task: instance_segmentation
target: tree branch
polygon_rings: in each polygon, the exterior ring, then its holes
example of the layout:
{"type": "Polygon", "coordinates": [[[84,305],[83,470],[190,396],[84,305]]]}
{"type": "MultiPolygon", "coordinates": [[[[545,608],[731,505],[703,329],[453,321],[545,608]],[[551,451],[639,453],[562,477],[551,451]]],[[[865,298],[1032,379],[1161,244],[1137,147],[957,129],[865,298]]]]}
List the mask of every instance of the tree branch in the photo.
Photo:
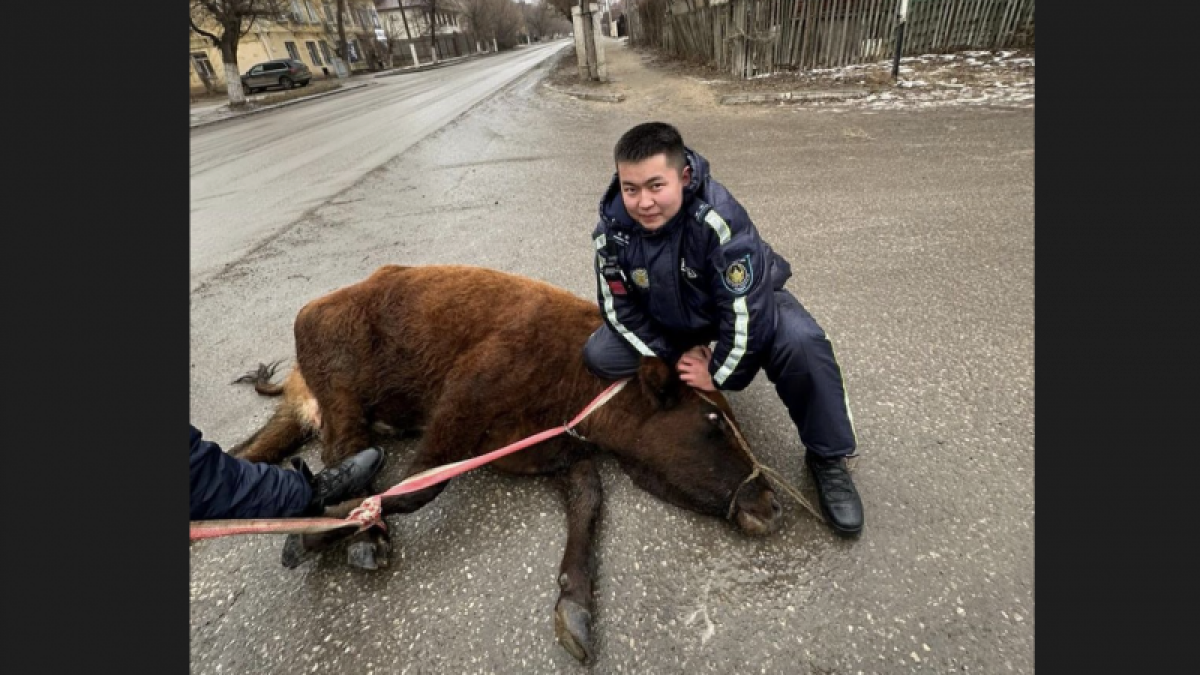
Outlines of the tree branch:
{"type": "Polygon", "coordinates": [[[202,29],[189,17],[190,26],[193,31],[209,39],[213,42],[214,46],[220,47],[220,38],[212,33],[202,29]]]}

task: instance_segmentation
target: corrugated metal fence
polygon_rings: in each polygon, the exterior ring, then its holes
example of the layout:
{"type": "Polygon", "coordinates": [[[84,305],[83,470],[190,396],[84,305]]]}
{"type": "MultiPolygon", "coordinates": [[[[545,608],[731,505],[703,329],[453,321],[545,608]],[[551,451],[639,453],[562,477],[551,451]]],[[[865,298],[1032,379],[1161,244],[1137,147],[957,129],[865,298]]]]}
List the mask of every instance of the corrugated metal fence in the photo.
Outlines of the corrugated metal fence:
{"type": "MultiPolygon", "coordinates": [[[[899,0],[733,0],[707,5],[708,0],[687,0],[669,5],[666,0],[631,0],[628,12],[631,44],[661,49],[676,56],[710,63],[741,77],[791,70],[835,67],[877,61],[893,54],[899,0]]],[[[1034,0],[910,0],[902,54],[911,55],[971,49],[992,49],[1034,46],[1034,0]]]]}

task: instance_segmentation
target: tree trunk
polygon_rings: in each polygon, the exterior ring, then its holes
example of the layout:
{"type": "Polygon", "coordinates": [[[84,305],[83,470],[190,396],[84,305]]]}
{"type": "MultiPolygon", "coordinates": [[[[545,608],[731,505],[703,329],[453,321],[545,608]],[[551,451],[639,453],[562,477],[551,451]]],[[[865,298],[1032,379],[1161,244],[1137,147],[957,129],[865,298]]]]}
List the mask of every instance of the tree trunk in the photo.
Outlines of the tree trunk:
{"type": "Polygon", "coordinates": [[[438,61],[438,52],[436,42],[437,27],[436,24],[436,9],[437,5],[436,0],[430,0],[429,4],[427,17],[430,34],[430,41],[432,56],[432,60],[435,65],[438,61]]]}
{"type": "Polygon", "coordinates": [[[345,8],[347,0],[338,0],[337,11],[337,23],[339,38],[339,44],[338,55],[342,60],[345,66],[348,75],[351,69],[345,28],[344,17],[345,8]]]}
{"type": "Polygon", "coordinates": [[[242,88],[237,58],[237,45],[239,37],[238,27],[236,26],[232,29],[226,27],[222,40],[221,49],[224,64],[226,88],[231,107],[246,106],[247,100],[242,88]]]}
{"type": "Polygon", "coordinates": [[[412,36],[409,28],[409,24],[407,20],[406,10],[402,6],[400,11],[405,29],[405,33],[408,40],[412,41],[412,36]]]}

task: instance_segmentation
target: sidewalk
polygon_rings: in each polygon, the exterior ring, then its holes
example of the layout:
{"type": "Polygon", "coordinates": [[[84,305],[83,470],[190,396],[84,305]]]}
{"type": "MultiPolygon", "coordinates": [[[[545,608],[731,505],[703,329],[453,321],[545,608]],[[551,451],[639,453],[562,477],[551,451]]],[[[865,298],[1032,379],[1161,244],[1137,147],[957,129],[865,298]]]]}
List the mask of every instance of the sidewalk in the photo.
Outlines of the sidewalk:
{"type": "Polygon", "coordinates": [[[246,108],[239,110],[232,110],[227,102],[208,102],[192,105],[190,109],[190,121],[189,128],[193,129],[253,115],[318,99],[346,93],[370,86],[368,81],[342,85],[336,89],[266,105],[256,105],[255,100],[263,100],[263,96],[248,97],[249,102],[246,108]]]}
{"type": "Polygon", "coordinates": [[[339,88],[272,104],[259,105],[255,104],[271,95],[263,94],[247,97],[249,104],[246,109],[235,111],[230,109],[227,100],[210,100],[199,103],[192,104],[190,108],[190,128],[193,129],[247,116],[253,115],[329,96],[346,93],[369,86],[373,79],[426,71],[452,65],[476,58],[494,55],[494,51],[439,60],[437,63],[427,63],[416,66],[397,68],[377,72],[352,75],[339,88]]]}
{"type": "Polygon", "coordinates": [[[375,74],[374,77],[389,77],[435,69],[459,63],[477,58],[491,56],[495,55],[498,52],[481,52],[462,56],[440,59],[435,63],[426,63],[415,66],[408,66],[389,69],[375,74]]]}

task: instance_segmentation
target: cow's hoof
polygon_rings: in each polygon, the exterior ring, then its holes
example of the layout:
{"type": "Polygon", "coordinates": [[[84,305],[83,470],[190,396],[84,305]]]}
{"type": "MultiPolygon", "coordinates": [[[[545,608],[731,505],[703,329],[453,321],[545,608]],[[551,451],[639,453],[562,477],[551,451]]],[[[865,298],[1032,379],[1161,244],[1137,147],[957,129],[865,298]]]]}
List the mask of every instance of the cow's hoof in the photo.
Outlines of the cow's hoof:
{"type": "Polygon", "coordinates": [[[560,599],[555,609],[555,631],[559,642],[571,655],[581,662],[586,662],[590,652],[590,632],[591,616],[590,612],[574,602],[566,599],[560,599]]]}
{"type": "Polygon", "coordinates": [[[381,567],[389,567],[391,547],[390,540],[386,533],[382,533],[373,537],[373,541],[375,548],[376,563],[381,567]]]}
{"type": "Polygon", "coordinates": [[[281,555],[281,562],[284,567],[290,569],[294,569],[310,558],[315,556],[316,552],[306,549],[301,534],[289,534],[286,538],[281,555]]]}
{"type": "Polygon", "coordinates": [[[383,556],[382,565],[380,559],[377,555],[377,549],[375,542],[368,540],[352,541],[347,547],[347,560],[350,565],[357,568],[367,570],[376,570],[386,565],[386,555],[383,556]]]}

